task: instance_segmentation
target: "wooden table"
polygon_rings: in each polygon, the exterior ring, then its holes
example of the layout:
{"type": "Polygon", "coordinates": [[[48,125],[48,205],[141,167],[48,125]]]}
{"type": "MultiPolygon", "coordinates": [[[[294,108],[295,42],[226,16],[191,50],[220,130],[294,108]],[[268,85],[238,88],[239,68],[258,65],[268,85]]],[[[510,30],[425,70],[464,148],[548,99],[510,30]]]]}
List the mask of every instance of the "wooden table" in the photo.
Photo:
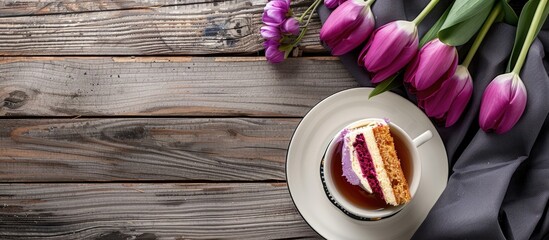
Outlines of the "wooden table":
{"type": "MultiPolygon", "coordinates": [[[[268,238],[320,238],[299,215],[290,198],[285,179],[285,156],[292,133],[306,112],[324,98],[339,91],[358,86],[336,58],[328,57],[318,40],[319,22],[316,17],[299,50],[307,57],[294,57],[279,65],[269,65],[260,54],[263,41],[258,33],[265,0],[5,0],[0,2],[0,140],[0,239],[139,239],[268,238]]],[[[295,0],[292,5],[297,13],[302,12],[312,0],[295,0]]]]}

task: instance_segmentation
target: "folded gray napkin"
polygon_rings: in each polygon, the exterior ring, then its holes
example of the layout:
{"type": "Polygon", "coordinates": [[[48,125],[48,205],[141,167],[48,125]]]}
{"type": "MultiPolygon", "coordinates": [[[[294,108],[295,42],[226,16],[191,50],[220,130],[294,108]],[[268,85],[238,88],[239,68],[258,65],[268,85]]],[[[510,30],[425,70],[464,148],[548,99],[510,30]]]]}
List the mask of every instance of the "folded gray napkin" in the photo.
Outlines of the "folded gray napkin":
{"type": "MultiPolygon", "coordinates": [[[[484,133],[478,126],[478,114],[482,95],[485,88],[493,78],[504,72],[514,40],[515,27],[504,23],[496,23],[491,29],[476,55],[469,69],[473,78],[474,92],[470,103],[460,120],[451,128],[437,127],[446,147],[450,167],[448,185],[437,202],[415,234],[413,239],[549,239],[549,78],[546,70],[549,66],[549,60],[545,58],[546,49],[549,49],[549,31],[543,30],[531,48],[521,74],[522,79],[528,91],[528,101],[526,109],[522,117],[514,128],[505,134],[484,133]]],[[[377,26],[399,19],[413,19],[430,0],[377,0],[373,6],[377,26]]],[[[341,57],[341,61],[362,86],[372,86],[367,73],[356,63],[359,49],[341,57]]],[[[422,23],[419,30],[421,36],[429,29],[451,2],[442,0],[422,23]]],[[[323,22],[329,15],[330,10],[322,6],[318,11],[323,22]]],[[[413,96],[408,95],[403,88],[394,91],[414,102],[413,96]]]]}

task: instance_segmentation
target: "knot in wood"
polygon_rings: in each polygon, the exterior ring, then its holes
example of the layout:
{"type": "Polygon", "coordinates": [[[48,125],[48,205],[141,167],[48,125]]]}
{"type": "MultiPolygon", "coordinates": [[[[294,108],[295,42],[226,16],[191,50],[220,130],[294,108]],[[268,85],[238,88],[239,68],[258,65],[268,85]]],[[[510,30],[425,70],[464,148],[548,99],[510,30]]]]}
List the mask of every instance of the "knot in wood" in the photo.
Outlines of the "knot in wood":
{"type": "Polygon", "coordinates": [[[29,96],[24,92],[19,90],[15,90],[17,91],[10,92],[8,98],[7,96],[4,100],[3,106],[12,109],[16,109],[22,107],[27,101],[29,96]]]}

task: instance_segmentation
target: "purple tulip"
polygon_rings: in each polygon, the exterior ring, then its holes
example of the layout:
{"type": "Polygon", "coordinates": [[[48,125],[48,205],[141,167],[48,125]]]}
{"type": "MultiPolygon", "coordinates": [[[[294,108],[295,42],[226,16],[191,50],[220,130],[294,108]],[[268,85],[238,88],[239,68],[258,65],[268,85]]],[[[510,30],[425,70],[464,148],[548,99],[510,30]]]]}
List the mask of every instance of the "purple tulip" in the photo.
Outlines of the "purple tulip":
{"type": "Polygon", "coordinates": [[[288,12],[289,12],[290,8],[290,0],[270,0],[266,5],[262,16],[262,20],[264,24],[271,26],[279,26],[286,20],[288,12]]]}
{"type": "Polygon", "coordinates": [[[324,0],[324,5],[330,9],[333,9],[337,7],[346,1],[348,0],[324,0]]]}
{"type": "Polygon", "coordinates": [[[501,134],[510,130],[518,121],[525,110],[527,99],[527,91],[522,81],[518,75],[512,72],[497,76],[487,87],[484,92],[481,103],[479,119],[479,126],[485,131],[494,130],[496,133],[501,134]]]}
{"type": "Polygon", "coordinates": [[[281,33],[278,27],[270,26],[266,25],[261,27],[260,32],[263,38],[267,40],[271,40],[278,41],[281,39],[281,33]]]}
{"type": "Polygon", "coordinates": [[[300,31],[299,21],[296,19],[292,17],[291,18],[287,18],[282,24],[280,27],[283,34],[298,35],[300,31]]]}
{"type": "Polygon", "coordinates": [[[435,39],[425,44],[410,64],[406,70],[404,77],[405,82],[411,85],[413,91],[422,91],[427,89],[439,81],[442,81],[453,76],[457,67],[458,59],[458,54],[456,48],[442,42],[438,39],[435,39]]]}
{"type": "Polygon", "coordinates": [[[414,23],[407,21],[395,21],[386,24],[375,30],[367,44],[360,54],[358,61],[359,65],[364,66],[372,75],[371,83],[378,83],[388,78],[404,67],[415,55],[418,50],[419,41],[417,27],[414,23]]]}
{"type": "Polygon", "coordinates": [[[280,44],[279,42],[272,40],[268,40],[264,42],[265,51],[265,55],[267,59],[270,63],[279,63],[285,60],[285,52],[280,50],[279,51],[280,44]]]}
{"type": "Polygon", "coordinates": [[[320,39],[326,43],[332,50],[332,55],[338,56],[346,53],[357,47],[365,41],[373,30],[375,24],[375,20],[370,8],[373,1],[369,1],[365,2],[361,0],[350,0],[345,2],[332,12],[322,27],[320,33],[320,39]]]}
{"type": "Polygon", "coordinates": [[[460,117],[468,103],[472,95],[473,87],[471,75],[466,67],[459,65],[456,70],[453,76],[445,80],[440,84],[436,84],[430,89],[417,93],[418,101],[418,105],[423,108],[428,116],[441,120],[445,119],[445,126],[448,127],[453,125],[460,117]]]}

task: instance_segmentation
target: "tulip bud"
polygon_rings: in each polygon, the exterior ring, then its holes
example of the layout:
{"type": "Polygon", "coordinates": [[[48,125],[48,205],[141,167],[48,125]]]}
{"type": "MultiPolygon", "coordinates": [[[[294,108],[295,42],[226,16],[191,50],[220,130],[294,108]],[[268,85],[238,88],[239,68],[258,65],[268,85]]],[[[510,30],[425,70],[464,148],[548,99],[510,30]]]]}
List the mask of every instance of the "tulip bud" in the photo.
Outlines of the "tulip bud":
{"type": "Polygon", "coordinates": [[[324,0],[324,5],[330,9],[333,9],[337,7],[342,4],[342,3],[346,1],[347,0],[324,0]]]}
{"type": "Polygon", "coordinates": [[[404,67],[415,55],[418,50],[419,41],[417,27],[414,23],[407,21],[395,21],[386,24],[375,30],[367,44],[360,54],[358,61],[359,65],[364,66],[372,75],[371,83],[378,83],[388,78],[404,67]]]}
{"type": "Polygon", "coordinates": [[[484,92],[481,103],[479,119],[479,126],[485,131],[493,130],[499,134],[509,131],[518,121],[525,110],[527,99],[527,91],[522,81],[518,75],[512,72],[497,76],[487,87],[484,92]]]}
{"type": "Polygon", "coordinates": [[[404,76],[404,81],[412,86],[412,90],[423,91],[434,85],[436,82],[445,80],[453,76],[457,66],[458,60],[458,54],[456,48],[442,42],[438,39],[434,39],[426,44],[419,52],[409,65],[404,76]]]}
{"type": "Polygon", "coordinates": [[[365,41],[374,29],[375,20],[370,8],[372,1],[365,2],[361,0],[350,0],[345,2],[332,12],[322,27],[320,33],[320,39],[326,43],[332,50],[332,55],[338,56],[346,53],[357,47],[365,41]]]}
{"type": "Polygon", "coordinates": [[[265,51],[265,55],[268,61],[272,63],[278,63],[282,62],[285,58],[285,52],[280,50],[279,51],[280,44],[279,42],[272,40],[268,40],[264,42],[265,51]]]}
{"type": "Polygon", "coordinates": [[[266,25],[261,27],[260,30],[261,35],[264,39],[269,40],[279,41],[281,38],[281,33],[278,27],[270,26],[266,25]]]}
{"type": "Polygon", "coordinates": [[[468,103],[472,95],[473,87],[471,75],[466,67],[459,65],[456,70],[453,76],[445,80],[440,84],[436,84],[428,90],[419,92],[417,93],[418,105],[423,108],[429,117],[433,117],[440,120],[445,119],[445,126],[448,127],[453,125],[460,117],[468,103]]]}
{"type": "Polygon", "coordinates": [[[273,26],[279,26],[286,20],[288,12],[289,12],[290,8],[290,0],[270,0],[266,5],[262,16],[262,20],[266,25],[273,26]]]}
{"type": "Polygon", "coordinates": [[[297,35],[299,34],[300,30],[300,28],[298,20],[292,17],[288,18],[282,23],[281,28],[282,33],[286,34],[297,35]]]}

